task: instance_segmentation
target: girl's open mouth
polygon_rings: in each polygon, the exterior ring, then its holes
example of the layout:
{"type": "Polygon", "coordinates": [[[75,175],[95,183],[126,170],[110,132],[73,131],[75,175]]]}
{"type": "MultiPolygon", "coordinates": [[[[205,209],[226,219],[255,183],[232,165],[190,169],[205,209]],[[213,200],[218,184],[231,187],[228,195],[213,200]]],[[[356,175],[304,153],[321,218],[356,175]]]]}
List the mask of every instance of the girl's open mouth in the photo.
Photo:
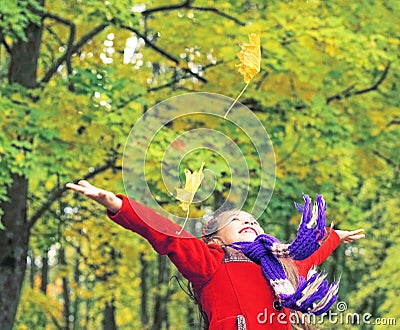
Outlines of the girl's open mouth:
{"type": "Polygon", "coordinates": [[[257,233],[255,229],[251,227],[246,227],[242,229],[238,232],[241,233],[248,232],[252,232],[257,235],[257,233]]]}

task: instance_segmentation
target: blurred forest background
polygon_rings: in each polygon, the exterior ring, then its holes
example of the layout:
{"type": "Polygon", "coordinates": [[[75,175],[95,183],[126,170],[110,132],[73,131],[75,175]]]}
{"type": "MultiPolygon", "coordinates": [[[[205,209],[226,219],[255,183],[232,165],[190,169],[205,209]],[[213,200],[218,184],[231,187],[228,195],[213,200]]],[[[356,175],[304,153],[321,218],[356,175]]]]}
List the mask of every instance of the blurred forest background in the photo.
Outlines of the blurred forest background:
{"type": "MultiPolygon", "coordinates": [[[[266,230],[282,240],[292,239],[300,219],[292,201],[301,201],[301,193],[323,193],[328,205],[328,219],[341,229],[365,228],[367,239],[340,247],[323,266],[333,277],[341,276],[340,300],[346,301],[349,312],[369,313],[374,317],[400,318],[400,260],[398,256],[400,239],[399,184],[399,43],[398,16],[400,5],[398,0],[375,1],[269,0],[214,1],[198,0],[165,1],[101,0],[2,0],[0,4],[0,200],[2,213],[0,235],[0,329],[195,329],[199,321],[197,309],[172,278],[177,272],[165,257],[157,256],[142,238],[117,226],[107,219],[103,210],[92,202],[65,190],[65,182],[86,178],[98,186],[124,193],[121,177],[121,162],[125,140],[135,122],[148,108],[172,96],[194,91],[213,92],[235,97],[244,85],[236,69],[238,46],[252,31],[261,33],[262,68],[240,101],[255,113],[265,126],[273,142],[277,159],[277,180],[273,197],[261,221],[266,230]]],[[[325,322],[320,328],[376,329],[371,325],[333,325],[325,322]]],[[[175,131],[185,131],[185,123],[181,121],[175,131]]],[[[224,185],[216,187],[223,194],[224,185]]]]}

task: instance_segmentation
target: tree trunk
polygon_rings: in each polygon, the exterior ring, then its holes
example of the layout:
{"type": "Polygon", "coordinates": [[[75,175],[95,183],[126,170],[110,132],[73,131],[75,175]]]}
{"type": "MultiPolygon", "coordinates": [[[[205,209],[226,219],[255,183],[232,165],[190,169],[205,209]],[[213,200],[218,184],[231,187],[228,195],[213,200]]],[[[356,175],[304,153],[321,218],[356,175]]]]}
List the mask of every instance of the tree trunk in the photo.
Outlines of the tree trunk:
{"type": "Polygon", "coordinates": [[[63,317],[65,326],[64,327],[65,330],[70,330],[71,328],[70,315],[70,303],[69,284],[67,276],[62,278],[63,298],[63,317]]]}
{"type": "Polygon", "coordinates": [[[36,267],[35,265],[33,251],[31,250],[32,251],[28,252],[30,260],[29,269],[29,280],[30,286],[33,290],[34,286],[34,280],[36,272],[36,267]]]}
{"type": "MultiPolygon", "coordinates": [[[[91,313],[90,312],[92,311],[94,303],[93,299],[89,298],[90,299],[86,299],[85,304],[85,315],[83,319],[84,320],[83,324],[82,329],[89,329],[94,327],[92,325],[93,321],[93,317],[91,313]]],[[[91,288],[89,287],[88,287],[89,289],[91,288]]]]}
{"type": "MultiPolygon", "coordinates": [[[[2,220],[5,227],[5,231],[0,231],[0,324],[2,330],[8,330],[12,329],[18,305],[26,269],[30,230],[29,224],[27,222],[27,204],[28,180],[25,176],[17,174],[12,174],[13,182],[7,191],[8,201],[0,205],[4,213],[2,220]]],[[[27,41],[19,40],[14,43],[11,50],[10,64],[8,74],[9,84],[18,83],[27,88],[33,88],[37,86],[37,67],[43,28],[42,24],[37,25],[29,24],[25,30],[26,37],[27,41]]],[[[30,137],[19,137],[22,141],[30,137]]]]}
{"type": "MultiPolygon", "coordinates": [[[[40,290],[45,296],[47,292],[48,280],[48,273],[49,269],[48,260],[48,251],[46,250],[41,258],[42,259],[41,276],[40,286],[40,290]]],[[[47,321],[46,318],[40,318],[40,320],[38,324],[38,327],[45,329],[47,321]]]]}
{"type": "Polygon", "coordinates": [[[145,258],[145,253],[141,252],[139,258],[141,267],[140,272],[141,284],[140,282],[141,296],[140,310],[141,312],[141,323],[143,328],[147,327],[149,321],[149,317],[147,308],[148,304],[148,296],[149,292],[147,283],[148,273],[148,263],[146,259],[145,258]]]}
{"type": "Polygon", "coordinates": [[[112,302],[107,302],[105,305],[103,318],[103,322],[102,327],[103,325],[103,330],[117,330],[117,328],[115,318],[115,311],[114,300],[110,301],[112,302]]]}
{"type": "Polygon", "coordinates": [[[49,268],[48,263],[48,252],[47,250],[42,258],[41,280],[40,287],[41,292],[46,295],[48,282],[48,272],[49,268]]]}
{"type": "MultiPolygon", "coordinates": [[[[73,330],[76,330],[80,328],[79,321],[79,311],[81,299],[80,299],[79,295],[75,294],[75,299],[73,303],[73,309],[72,313],[73,317],[73,330]]],[[[80,279],[81,273],[79,267],[79,259],[78,257],[75,259],[74,276],[75,287],[78,288],[81,286],[80,279]]],[[[81,254],[80,253],[80,249],[78,246],[77,251],[78,251],[77,255],[81,254]]]]}
{"type": "Polygon", "coordinates": [[[27,88],[37,88],[37,71],[40,48],[42,40],[42,34],[43,26],[41,25],[30,24],[25,30],[25,34],[27,39],[26,41],[18,40],[13,46],[11,50],[11,61],[8,73],[8,79],[10,83],[18,83],[27,88]]]}
{"type": "Polygon", "coordinates": [[[187,305],[186,316],[187,324],[188,328],[194,329],[198,329],[199,327],[197,323],[196,316],[196,311],[194,303],[192,301],[188,304],[187,305]]]}
{"type": "MultiPolygon", "coordinates": [[[[71,326],[70,319],[70,293],[68,277],[64,276],[63,278],[62,276],[62,286],[63,292],[62,290],[63,300],[63,309],[64,329],[66,330],[70,330],[71,326]]],[[[59,264],[65,266],[67,265],[64,248],[61,248],[59,252],[59,264]]]]}
{"type": "Polygon", "coordinates": [[[158,267],[158,272],[157,285],[159,286],[157,294],[155,296],[154,310],[152,330],[166,329],[168,322],[168,312],[167,308],[168,296],[168,290],[162,290],[162,288],[168,285],[170,275],[169,268],[169,261],[167,257],[163,255],[157,255],[158,267]]]}
{"type": "Polygon", "coordinates": [[[4,214],[2,220],[6,230],[0,230],[0,322],[2,330],[11,330],[13,325],[19,300],[27,263],[27,257],[29,241],[29,228],[26,221],[27,213],[27,186],[28,182],[26,178],[13,174],[13,183],[8,189],[9,202],[1,204],[4,214]]]}

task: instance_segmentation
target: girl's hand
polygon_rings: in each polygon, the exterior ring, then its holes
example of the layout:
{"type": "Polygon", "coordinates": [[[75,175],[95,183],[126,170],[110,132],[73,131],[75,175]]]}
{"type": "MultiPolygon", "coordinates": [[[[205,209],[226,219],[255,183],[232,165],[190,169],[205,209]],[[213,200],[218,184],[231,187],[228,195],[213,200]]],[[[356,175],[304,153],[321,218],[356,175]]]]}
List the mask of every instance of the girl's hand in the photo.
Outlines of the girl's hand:
{"type": "Polygon", "coordinates": [[[66,187],[84,195],[88,197],[102,205],[107,208],[110,212],[115,213],[119,211],[122,206],[122,200],[113,193],[109,191],[98,188],[92,185],[88,181],[82,180],[77,183],[79,184],[67,183],[66,187]]]}
{"type": "Polygon", "coordinates": [[[365,238],[364,230],[363,229],[360,229],[352,231],[335,230],[335,232],[339,235],[341,242],[342,243],[346,244],[360,239],[365,238]]]}

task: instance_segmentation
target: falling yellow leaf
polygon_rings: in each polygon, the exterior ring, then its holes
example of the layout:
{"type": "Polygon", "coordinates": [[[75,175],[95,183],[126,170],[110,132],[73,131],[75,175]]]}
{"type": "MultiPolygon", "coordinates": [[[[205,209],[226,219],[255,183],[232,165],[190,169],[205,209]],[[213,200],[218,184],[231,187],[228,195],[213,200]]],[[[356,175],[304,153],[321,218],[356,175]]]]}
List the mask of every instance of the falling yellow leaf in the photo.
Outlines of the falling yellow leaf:
{"type": "Polygon", "coordinates": [[[177,193],[176,197],[180,202],[180,206],[186,213],[186,217],[181,229],[176,233],[179,235],[181,234],[186,224],[189,217],[190,205],[193,201],[193,199],[204,177],[203,173],[204,161],[199,170],[192,173],[189,169],[185,169],[185,174],[186,180],[184,188],[177,188],[177,193]]]}
{"type": "Polygon", "coordinates": [[[203,172],[204,162],[203,162],[199,171],[195,171],[192,173],[189,169],[185,169],[185,174],[186,180],[184,189],[179,188],[175,189],[177,190],[176,200],[177,198],[180,202],[180,207],[185,211],[187,211],[189,207],[193,200],[194,196],[198,189],[204,176],[203,177],[203,172]]]}
{"type": "Polygon", "coordinates": [[[249,35],[249,43],[243,43],[241,46],[242,50],[238,54],[241,63],[237,65],[239,73],[242,75],[246,84],[240,93],[225,113],[224,118],[226,118],[230,111],[237,102],[248,86],[250,82],[259,71],[260,73],[261,61],[261,55],[260,38],[259,34],[253,33],[249,35]]]}
{"type": "Polygon", "coordinates": [[[249,43],[243,43],[241,46],[242,49],[238,56],[241,62],[240,64],[236,65],[240,74],[242,75],[246,84],[250,82],[258,72],[260,72],[261,53],[260,42],[260,38],[259,34],[253,33],[249,35],[249,43]]]}

